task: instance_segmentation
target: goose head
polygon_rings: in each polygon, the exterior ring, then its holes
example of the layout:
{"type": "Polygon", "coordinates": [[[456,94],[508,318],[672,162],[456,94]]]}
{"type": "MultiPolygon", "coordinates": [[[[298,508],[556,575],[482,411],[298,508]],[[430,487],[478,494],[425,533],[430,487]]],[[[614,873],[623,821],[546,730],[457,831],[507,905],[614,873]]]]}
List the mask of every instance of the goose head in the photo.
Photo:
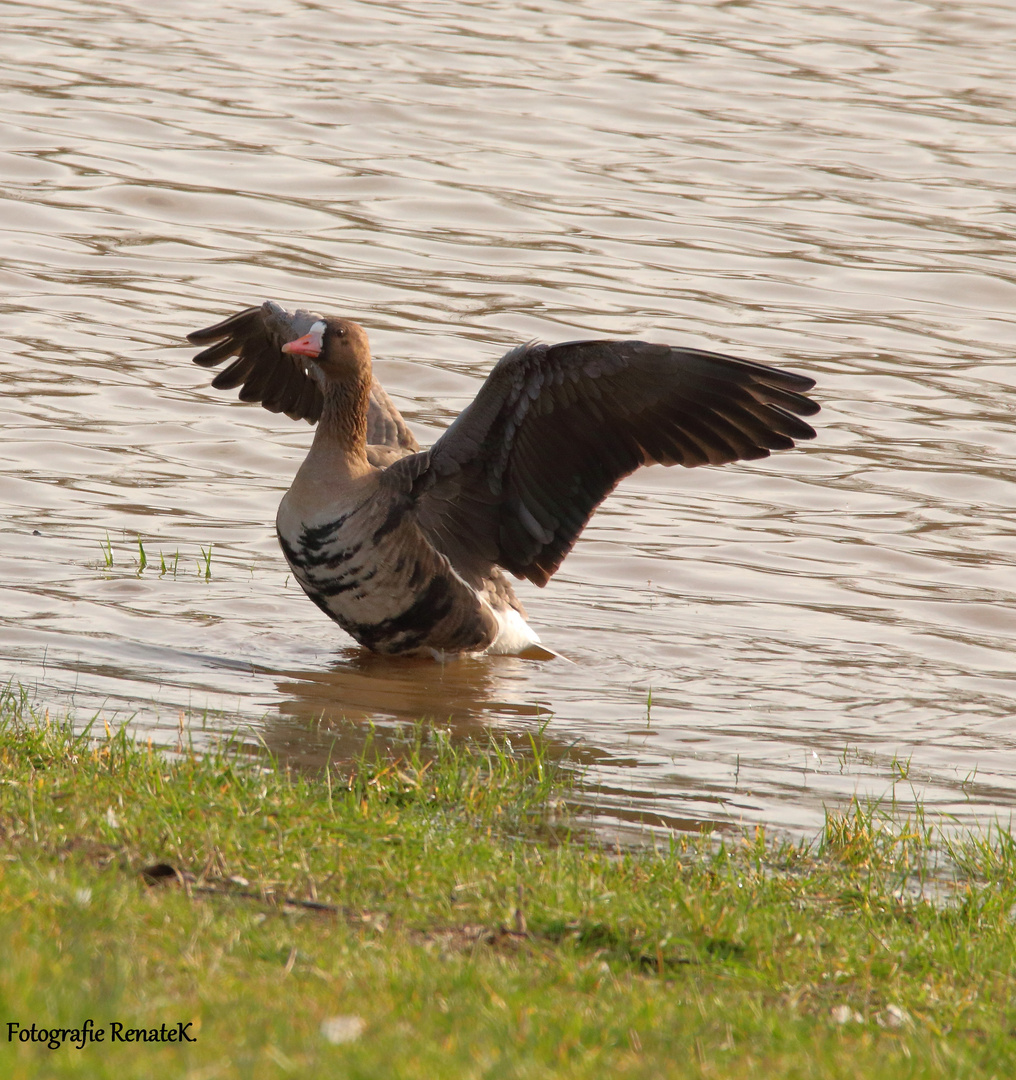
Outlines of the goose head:
{"type": "Polygon", "coordinates": [[[281,352],[301,358],[324,390],[328,384],[339,385],[369,381],[371,371],[370,350],[366,331],[358,324],[346,319],[329,318],[316,321],[305,335],[282,345],[281,352]]]}

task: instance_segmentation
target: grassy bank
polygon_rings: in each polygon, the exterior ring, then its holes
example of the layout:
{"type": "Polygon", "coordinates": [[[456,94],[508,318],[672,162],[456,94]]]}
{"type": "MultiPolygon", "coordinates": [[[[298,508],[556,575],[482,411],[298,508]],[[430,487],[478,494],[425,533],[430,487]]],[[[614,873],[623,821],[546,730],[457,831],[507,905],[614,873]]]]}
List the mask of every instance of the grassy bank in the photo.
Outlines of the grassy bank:
{"type": "Polygon", "coordinates": [[[925,829],[856,809],[830,822],[824,838],[807,847],[773,843],[758,835],[722,845],[686,838],[634,852],[605,851],[567,831],[565,779],[535,750],[523,756],[496,744],[472,749],[423,733],[396,758],[366,755],[344,775],[310,780],[229,755],[166,757],[116,734],[89,740],[31,714],[18,694],[8,693],[0,704],[0,1058],[8,1077],[439,1077],[979,1077],[1016,1075],[1016,976],[1011,912],[1016,898],[1016,846],[1008,835],[935,850],[925,829]],[[55,1048],[16,1039],[23,1029],[78,1029],[89,1018],[105,1040],[55,1048]],[[110,1042],[117,1030],[184,1031],[196,1042],[110,1042]]]}

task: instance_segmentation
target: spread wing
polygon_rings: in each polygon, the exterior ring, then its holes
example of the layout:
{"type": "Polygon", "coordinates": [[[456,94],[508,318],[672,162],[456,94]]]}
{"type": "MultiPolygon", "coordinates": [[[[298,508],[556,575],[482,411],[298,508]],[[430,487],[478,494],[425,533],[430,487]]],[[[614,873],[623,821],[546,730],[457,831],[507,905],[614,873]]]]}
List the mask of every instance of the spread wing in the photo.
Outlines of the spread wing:
{"type": "Polygon", "coordinates": [[[820,407],[802,393],[815,385],[809,377],[722,355],[643,342],[600,340],[553,345],[533,344],[512,350],[500,360],[474,400],[428,452],[401,460],[390,469],[391,481],[415,502],[419,525],[468,579],[488,572],[494,563],[542,586],[558,568],[595,509],[624,476],[647,464],[694,466],[760,458],[815,436],[813,428],[799,417],[815,414],[820,407]]]}
{"type": "MultiPolygon", "coordinates": [[[[194,362],[204,367],[214,367],[230,357],[234,359],[211,381],[215,389],[240,388],[239,399],[248,402],[260,402],[267,410],[316,423],[322,412],[322,394],[317,382],[308,371],[302,358],[281,352],[282,345],[306,334],[322,316],[305,310],[287,311],[271,300],[258,307],[248,308],[210,327],[188,334],[188,342],[208,346],[194,357],[194,362]]],[[[370,397],[367,438],[369,444],[392,447],[407,452],[419,450],[418,444],[394,404],[379,383],[374,378],[370,397]]]]}

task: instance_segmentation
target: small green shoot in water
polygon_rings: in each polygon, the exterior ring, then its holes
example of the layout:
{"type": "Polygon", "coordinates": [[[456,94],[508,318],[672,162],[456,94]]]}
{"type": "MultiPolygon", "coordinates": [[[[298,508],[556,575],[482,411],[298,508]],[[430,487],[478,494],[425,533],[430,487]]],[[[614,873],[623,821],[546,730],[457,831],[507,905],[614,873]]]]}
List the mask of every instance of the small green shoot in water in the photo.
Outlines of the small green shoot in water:
{"type": "Polygon", "coordinates": [[[900,760],[895,754],[890,766],[896,780],[908,780],[910,776],[911,762],[911,757],[904,760],[900,760]]]}
{"type": "MultiPolygon", "coordinates": [[[[178,573],[180,553],[178,548],[170,559],[160,550],[159,555],[159,571],[161,577],[171,573],[175,578],[178,573]]],[[[154,565],[145,548],[143,538],[138,534],[137,541],[137,575],[140,576],[150,565],[154,565]]],[[[103,554],[104,569],[110,570],[116,565],[112,542],[107,530],[104,541],[100,541],[100,548],[103,554]]],[[[197,564],[198,573],[209,580],[211,576],[211,564],[212,544],[207,549],[200,547],[202,558],[197,564]]]]}
{"type": "MultiPolygon", "coordinates": [[[[204,572],[205,580],[210,580],[211,574],[210,564],[211,564],[212,545],[210,544],[207,550],[203,547],[200,548],[204,562],[204,572]]],[[[199,562],[198,566],[200,574],[201,564],[199,562]]]]}
{"type": "Polygon", "coordinates": [[[174,577],[176,577],[179,560],[179,550],[177,549],[173,558],[172,564],[167,564],[164,553],[160,552],[160,577],[171,572],[174,577]]]}

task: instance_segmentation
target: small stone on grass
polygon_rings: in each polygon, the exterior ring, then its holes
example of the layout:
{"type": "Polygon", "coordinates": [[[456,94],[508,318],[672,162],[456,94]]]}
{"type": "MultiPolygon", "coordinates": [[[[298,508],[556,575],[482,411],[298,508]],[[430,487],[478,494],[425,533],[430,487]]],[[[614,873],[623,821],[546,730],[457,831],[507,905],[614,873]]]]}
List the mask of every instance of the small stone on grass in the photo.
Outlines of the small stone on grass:
{"type": "Polygon", "coordinates": [[[340,1044],[354,1041],[360,1037],[366,1027],[365,1021],[361,1017],[350,1015],[343,1015],[327,1018],[321,1022],[320,1029],[322,1036],[329,1042],[333,1044],[340,1044]]]}
{"type": "Polygon", "coordinates": [[[843,1025],[849,1023],[863,1023],[863,1016],[846,1004],[842,1004],[832,1008],[831,1013],[833,1020],[838,1024],[843,1025]]]}

